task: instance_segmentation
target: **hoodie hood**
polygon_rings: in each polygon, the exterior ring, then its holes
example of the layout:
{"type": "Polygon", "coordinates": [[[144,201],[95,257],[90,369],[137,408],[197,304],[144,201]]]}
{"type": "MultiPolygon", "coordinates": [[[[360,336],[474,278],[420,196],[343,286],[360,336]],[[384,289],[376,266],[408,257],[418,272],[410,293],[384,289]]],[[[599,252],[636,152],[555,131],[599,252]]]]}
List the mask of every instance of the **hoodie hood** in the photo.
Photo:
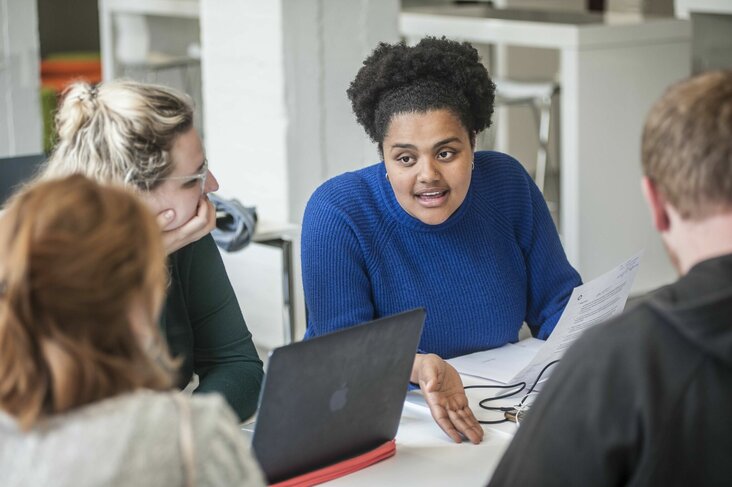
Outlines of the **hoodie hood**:
{"type": "Polygon", "coordinates": [[[701,349],[708,355],[712,356],[728,365],[732,365],[732,254],[705,260],[691,268],[688,273],[672,285],[664,287],[652,295],[647,303],[650,308],[662,316],[666,321],[695,346],[701,349]]]}

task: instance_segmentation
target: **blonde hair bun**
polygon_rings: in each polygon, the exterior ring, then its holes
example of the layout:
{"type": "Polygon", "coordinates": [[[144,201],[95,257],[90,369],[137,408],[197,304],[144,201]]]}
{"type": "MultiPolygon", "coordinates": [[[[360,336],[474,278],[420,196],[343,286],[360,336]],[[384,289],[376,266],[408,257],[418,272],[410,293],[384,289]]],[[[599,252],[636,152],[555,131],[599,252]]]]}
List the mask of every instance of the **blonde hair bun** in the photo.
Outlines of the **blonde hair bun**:
{"type": "Polygon", "coordinates": [[[174,170],[170,152],[177,136],[193,127],[193,103],[188,95],[168,87],[125,80],[114,80],[94,86],[82,82],[74,83],[67,89],[56,116],[57,142],[42,177],[56,177],[80,173],[102,182],[126,183],[143,190],[154,189],[157,184],[174,170]]]}

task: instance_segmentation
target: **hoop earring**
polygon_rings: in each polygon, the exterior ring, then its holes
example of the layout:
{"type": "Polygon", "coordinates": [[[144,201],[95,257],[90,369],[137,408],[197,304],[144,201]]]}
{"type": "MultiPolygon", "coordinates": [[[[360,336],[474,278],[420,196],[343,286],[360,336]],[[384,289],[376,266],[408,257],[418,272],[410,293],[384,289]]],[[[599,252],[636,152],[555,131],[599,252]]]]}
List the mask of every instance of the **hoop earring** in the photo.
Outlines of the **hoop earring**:
{"type": "Polygon", "coordinates": [[[385,172],[385,178],[388,182],[389,179],[388,174],[388,172],[385,172]]]}
{"type": "Polygon", "coordinates": [[[473,159],[471,166],[471,170],[474,170],[475,166],[475,160],[473,159]]]}

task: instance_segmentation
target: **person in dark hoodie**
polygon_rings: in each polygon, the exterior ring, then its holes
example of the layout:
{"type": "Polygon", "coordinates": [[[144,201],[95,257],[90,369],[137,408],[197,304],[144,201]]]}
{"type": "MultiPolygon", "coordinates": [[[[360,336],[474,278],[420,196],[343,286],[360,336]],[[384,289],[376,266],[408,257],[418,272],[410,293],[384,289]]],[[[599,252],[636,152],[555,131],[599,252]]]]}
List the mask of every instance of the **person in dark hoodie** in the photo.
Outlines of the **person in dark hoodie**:
{"type": "Polygon", "coordinates": [[[647,486],[730,485],[732,478],[732,283],[732,71],[707,72],[672,86],[650,110],[642,137],[643,178],[642,189],[653,219],[681,279],[660,289],[625,314],[586,333],[567,353],[520,427],[491,480],[490,486],[647,486]]]}

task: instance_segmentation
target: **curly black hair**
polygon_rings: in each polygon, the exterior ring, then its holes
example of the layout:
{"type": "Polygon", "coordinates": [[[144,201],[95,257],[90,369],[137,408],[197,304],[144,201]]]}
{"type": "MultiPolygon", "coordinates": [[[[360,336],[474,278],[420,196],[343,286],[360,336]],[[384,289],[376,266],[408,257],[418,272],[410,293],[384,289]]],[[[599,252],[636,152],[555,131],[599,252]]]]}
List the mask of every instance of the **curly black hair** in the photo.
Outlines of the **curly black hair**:
{"type": "Polygon", "coordinates": [[[395,44],[381,43],[366,60],[348,89],[347,93],[358,121],[373,141],[379,144],[380,150],[391,118],[398,113],[423,112],[436,109],[448,109],[455,113],[471,136],[490,126],[494,105],[495,88],[475,48],[467,42],[461,43],[443,38],[426,37],[414,46],[407,46],[404,41],[395,44]]]}

